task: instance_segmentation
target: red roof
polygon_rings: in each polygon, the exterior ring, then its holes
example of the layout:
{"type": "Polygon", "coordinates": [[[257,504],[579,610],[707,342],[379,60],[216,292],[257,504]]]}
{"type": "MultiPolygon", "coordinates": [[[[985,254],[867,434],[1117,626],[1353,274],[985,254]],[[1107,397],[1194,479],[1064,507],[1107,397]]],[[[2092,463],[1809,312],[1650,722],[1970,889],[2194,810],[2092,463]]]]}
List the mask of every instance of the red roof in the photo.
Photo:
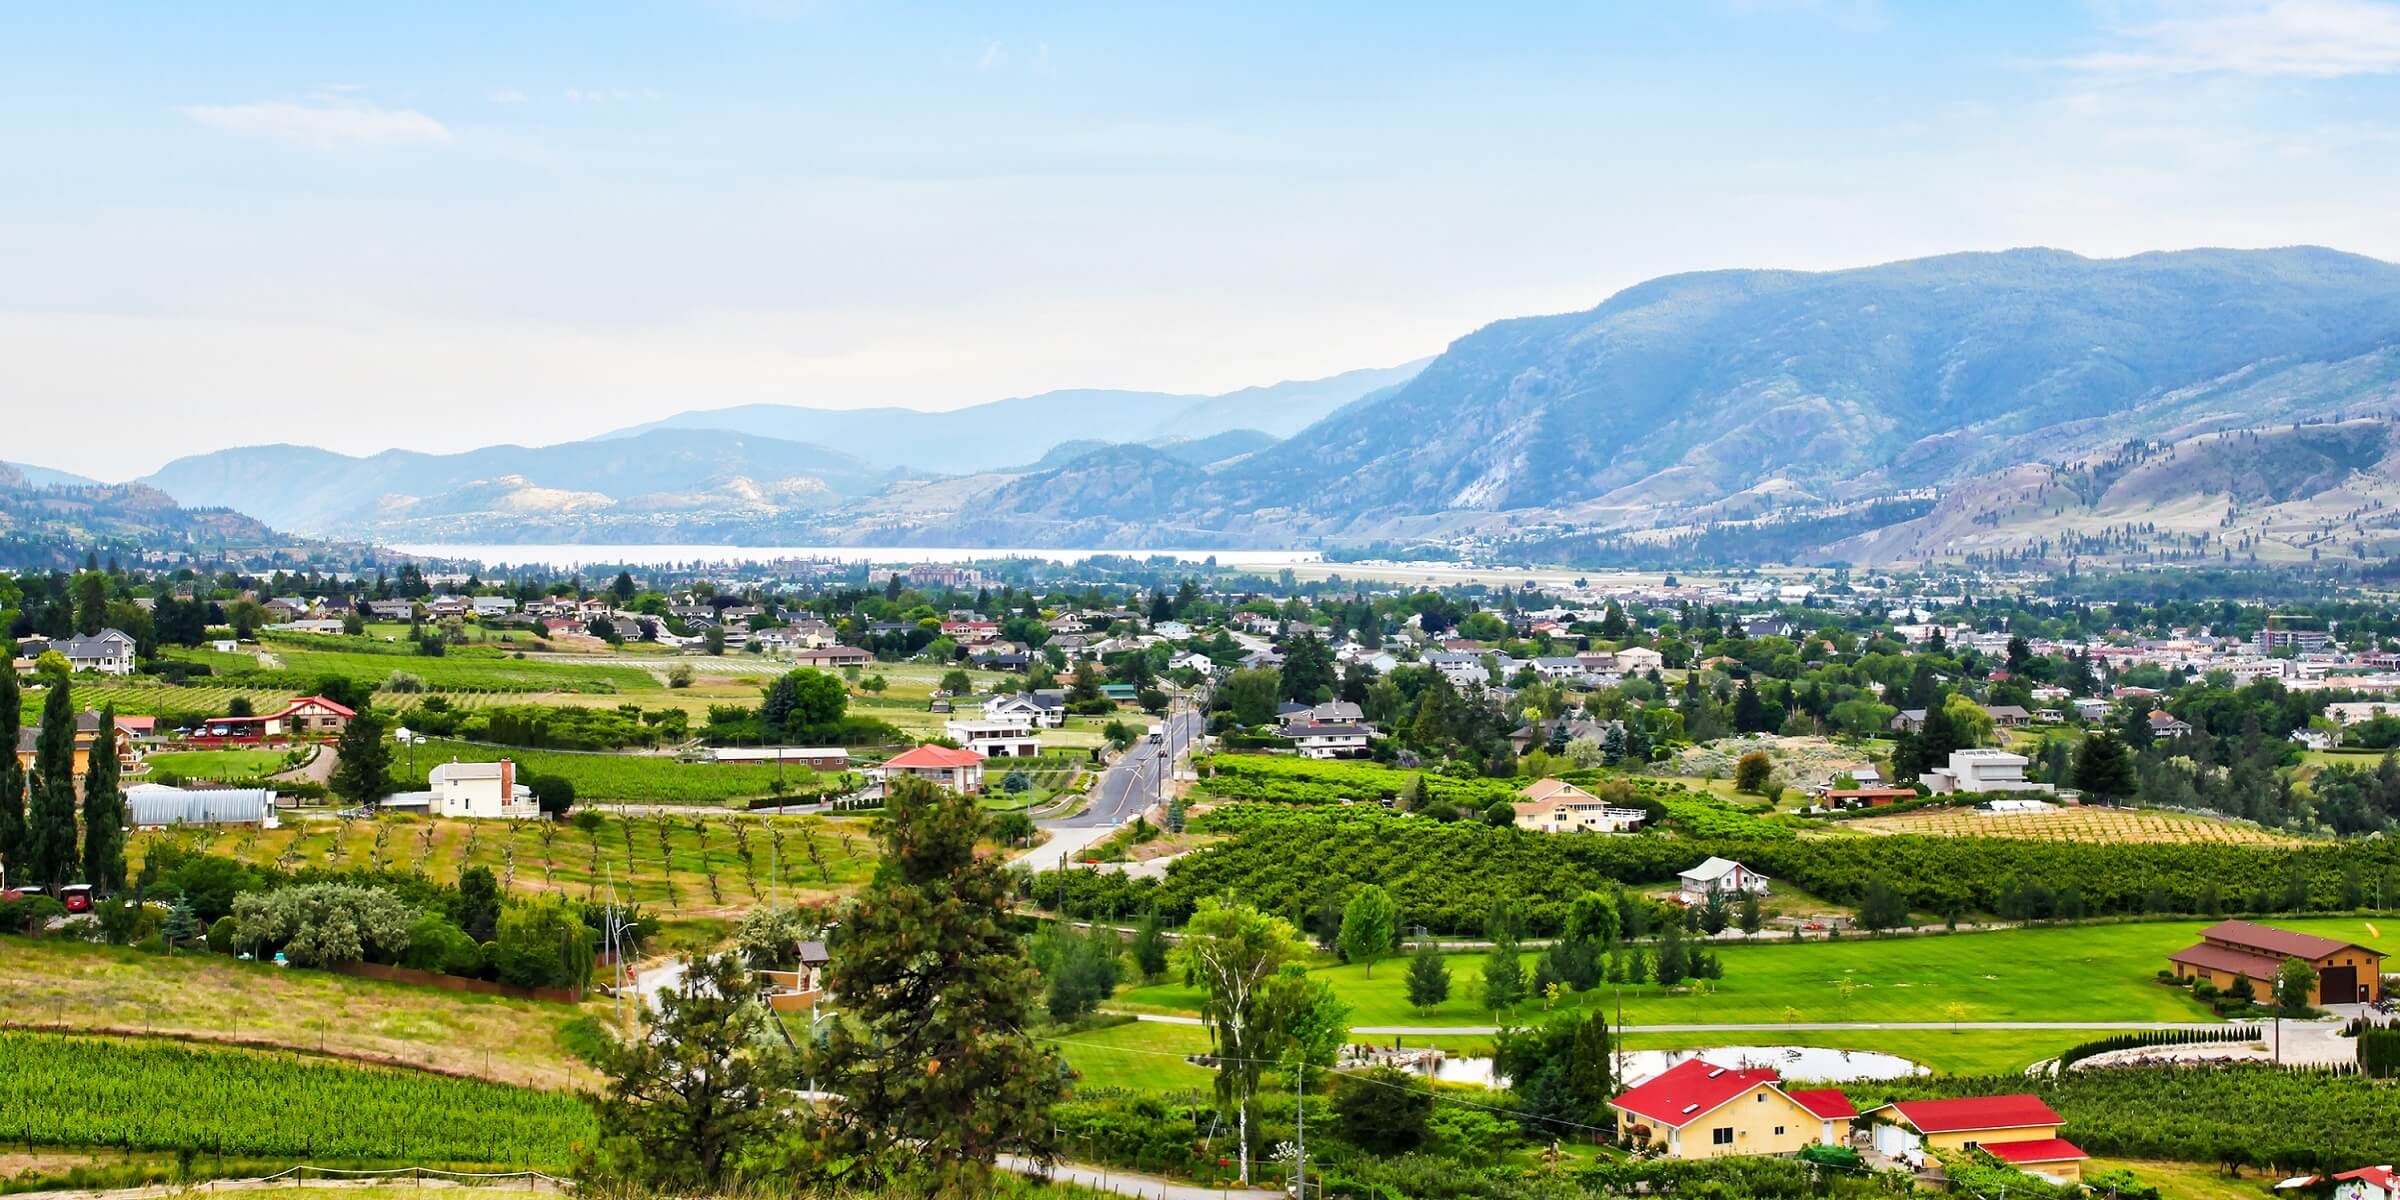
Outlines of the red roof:
{"type": "Polygon", "coordinates": [[[2088,1157],[2079,1147],[2061,1137],[2025,1141],[1981,1144],[1981,1148],[2004,1162],[2014,1165],[2035,1164],[2078,1160],[2088,1157]]]}
{"type": "Polygon", "coordinates": [[[923,769],[946,769],[977,765],[984,761],[985,755],[970,749],[959,749],[930,744],[924,744],[895,756],[883,763],[885,767],[923,769]]]}
{"type": "Polygon", "coordinates": [[[2396,1175],[2391,1166],[2370,1166],[2335,1175],[2334,1179],[2343,1181],[2357,1180],[2388,1191],[2400,1190],[2400,1175],[2396,1175]]]}
{"type": "Polygon", "coordinates": [[[354,717],[356,713],[352,709],[322,696],[312,695],[292,699],[280,715],[287,715],[305,705],[315,705],[323,708],[335,715],[346,718],[354,717]]]}
{"type": "Polygon", "coordinates": [[[1845,1093],[1838,1089],[1811,1089],[1807,1090],[1790,1090],[1785,1094],[1821,1119],[1844,1119],[1858,1117],[1858,1111],[1845,1093]]]}
{"type": "Polygon", "coordinates": [[[2354,943],[2236,920],[2225,920],[2203,929],[2200,935],[2203,939],[2261,952],[2313,960],[2352,948],[2354,943]]]}
{"type": "Polygon", "coordinates": [[[1897,1102],[1891,1105],[1922,1133],[1928,1134],[2060,1125],[2064,1121],[2038,1097],[2028,1093],[1997,1096],[1897,1102]]]}
{"type": "Polygon", "coordinates": [[[1781,1078],[1774,1069],[1734,1070],[1695,1058],[1685,1060],[1650,1080],[1615,1097],[1613,1106],[1672,1127],[1680,1127],[1761,1084],[1776,1085],[1781,1078]]]}

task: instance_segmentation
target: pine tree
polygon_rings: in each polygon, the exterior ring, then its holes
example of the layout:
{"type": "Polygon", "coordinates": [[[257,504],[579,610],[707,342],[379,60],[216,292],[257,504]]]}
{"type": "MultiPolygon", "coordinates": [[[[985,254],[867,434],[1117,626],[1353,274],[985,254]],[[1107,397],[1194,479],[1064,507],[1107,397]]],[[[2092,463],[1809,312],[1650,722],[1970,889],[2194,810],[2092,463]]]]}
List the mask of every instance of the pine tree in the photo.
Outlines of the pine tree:
{"type": "Polygon", "coordinates": [[[1006,924],[1013,882],[1000,860],[975,853],[987,820],[974,801],[917,779],[895,784],[878,834],[883,855],[875,877],[844,910],[828,935],[827,989],[844,998],[845,1017],[807,1057],[820,1087],[843,1098],[824,1112],[822,1133],[830,1154],[855,1156],[869,1177],[930,1170],[951,1195],[986,1195],[996,1155],[1010,1149],[1044,1160],[1053,1155],[1050,1107],[1064,1093],[1059,1062],[1026,1035],[1040,979],[1021,941],[1006,924]]]}
{"type": "Polygon", "coordinates": [[[644,1037],[609,1044],[601,1068],[612,1079],[598,1106],[603,1147],[627,1147],[610,1165],[625,1176],[665,1195],[719,1192],[748,1153],[772,1141],[802,1105],[792,1086],[794,1074],[785,1043],[771,1032],[768,1012],[756,999],[758,987],[736,953],[689,960],[681,984],[658,995],[658,1010],[644,1037]]]}
{"type": "Polygon", "coordinates": [[[1669,923],[1662,932],[1655,967],[1657,981],[1663,986],[1673,987],[1689,975],[1689,961],[1682,932],[1678,926],[1669,923]]]}
{"type": "Polygon", "coordinates": [[[1518,944],[1512,936],[1496,941],[1486,957],[1483,973],[1483,1005],[1495,1013],[1510,1010],[1524,998],[1525,978],[1518,944]]]}
{"type": "Polygon", "coordinates": [[[69,874],[77,868],[77,806],[73,774],[75,715],[71,707],[69,681],[62,675],[49,678],[29,788],[24,857],[26,882],[37,883],[54,892],[69,882],[69,874]]]}
{"type": "Polygon", "coordinates": [[[112,704],[102,709],[96,734],[88,754],[84,784],[83,821],[84,836],[83,859],[84,881],[108,895],[124,887],[125,798],[120,786],[121,764],[116,753],[116,723],[112,704]]]}
{"type": "Polygon", "coordinates": [[[1407,994],[1410,1005],[1421,1012],[1429,1012],[1448,999],[1452,975],[1444,958],[1431,943],[1421,943],[1411,960],[1407,982],[1407,994]]]}
{"type": "Polygon", "coordinates": [[[187,944],[202,937],[202,930],[195,913],[187,898],[179,895],[171,908],[161,930],[162,938],[170,954],[180,944],[187,944]]]}
{"type": "MultiPolygon", "coordinates": [[[[5,751],[0,753],[0,865],[19,873],[27,869],[26,851],[25,772],[15,752],[22,720],[22,699],[17,675],[13,669],[0,668],[0,740],[5,740],[5,751]]],[[[13,660],[17,651],[13,641],[0,638],[0,660],[13,660]]]]}

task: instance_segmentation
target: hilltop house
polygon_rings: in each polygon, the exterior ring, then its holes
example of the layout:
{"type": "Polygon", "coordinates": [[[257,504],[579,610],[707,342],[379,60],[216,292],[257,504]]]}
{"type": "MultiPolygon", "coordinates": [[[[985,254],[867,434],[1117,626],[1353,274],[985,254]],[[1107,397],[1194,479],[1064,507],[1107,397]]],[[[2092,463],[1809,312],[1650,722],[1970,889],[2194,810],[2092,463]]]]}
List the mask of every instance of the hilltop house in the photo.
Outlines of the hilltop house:
{"type": "Polygon", "coordinates": [[[2285,958],[2303,960],[2317,973],[2317,985],[2310,1001],[2311,1005],[2373,1003],[2381,998],[2382,953],[2353,943],[2229,919],[2202,930],[2200,943],[2168,956],[2170,967],[2178,979],[2206,980],[2221,990],[2230,989],[2238,977],[2250,979],[2256,996],[2268,997],[2285,958]]]}
{"type": "Polygon", "coordinates": [[[1705,905],[1712,895],[1722,895],[1732,900],[1743,894],[1766,895],[1770,889],[1768,878],[1735,861],[1712,856],[1698,866],[1679,874],[1679,900],[1688,905],[1705,905]]]}
{"type": "Polygon", "coordinates": [[[1923,1167],[1932,1151],[1981,1149],[2017,1169],[2059,1184],[2079,1182],[2085,1153],[2057,1133],[2064,1120],[2038,1097],[2027,1093],[1994,1096],[1895,1102],[1864,1114],[1872,1125],[1871,1146],[1887,1158],[1923,1167]]]}
{"type": "Polygon", "coordinates": [[[92,636],[68,638],[54,642],[48,647],[65,657],[71,671],[91,671],[104,674],[124,676],[134,673],[136,642],[131,636],[112,628],[104,628],[92,636]]]}
{"type": "Polygon", "coordinates": [[[1793,1154],[1812,1144],[1843,1145],[1857,1111],[1844,1094],[1835,1089],[1786,1091],[1777,1072],[1770,1068],[1736,1070],[1693,1057],[1616,1096],[1608,1105],[1617,1114],[1619,1130],[1636,1143],[1652,1145],[1667,1157],[1693,1159],[1733,1156],[1793,1154]]]}
{"type": "Polygon", "coordinates": [[[1515,827],[1544,833],[1577,832],[1628,833],[1638,828],[1647,815],[1644,810],[1614,806],[1563,780],[1548,778],[1533,783],[1521,790],[1527,799],[1512,804],[1515,827]]]}
{"type": "Polygon", "coordinates": [[[1920,780],[1932,794],[2033,791],[2050,791],[2049,785],[2026,781],[2022,774],[2030,762],[2026,756],[1995,749],[1965,749],[1952,752],[1947,766],[1932,769],[1922,774],[1920,780]]]}

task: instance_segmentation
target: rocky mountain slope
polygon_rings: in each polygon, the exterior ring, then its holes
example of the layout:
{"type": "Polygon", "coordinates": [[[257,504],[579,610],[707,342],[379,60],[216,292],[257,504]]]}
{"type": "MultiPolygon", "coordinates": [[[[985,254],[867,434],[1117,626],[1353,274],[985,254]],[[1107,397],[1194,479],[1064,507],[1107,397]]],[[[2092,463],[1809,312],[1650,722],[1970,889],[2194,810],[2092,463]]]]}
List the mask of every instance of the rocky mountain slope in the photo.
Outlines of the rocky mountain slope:
{"type": "Polygon", "coordinates": [[[39,562],[18,553],[16,548],[38,544],[72,552],[76,559],[88,548],[119,545],[191,551],[231,548],[244,549],[279,546],[288,540],[253,518],[224,508],[184,508],[160,490],[137,484],[42,484],[14,465],[0,464],[0,540],[11,548],[2,556],[12,562],[39,562]]]}

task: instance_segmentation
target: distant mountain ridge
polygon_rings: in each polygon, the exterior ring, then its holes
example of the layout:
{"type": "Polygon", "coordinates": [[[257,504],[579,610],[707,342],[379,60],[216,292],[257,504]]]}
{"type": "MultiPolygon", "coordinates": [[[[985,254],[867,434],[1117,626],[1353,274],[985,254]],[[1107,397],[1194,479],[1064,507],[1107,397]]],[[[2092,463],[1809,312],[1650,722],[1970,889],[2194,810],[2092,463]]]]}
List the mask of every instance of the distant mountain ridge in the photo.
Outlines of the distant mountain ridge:
{"type": "Polygon", "coordinates": [[[56,562],[80,558],[83,551],[105,544],[188,551],[261,548],[285,544],[289,539],[248,516],[223,508],[183,507],[162,491],[139,484],[80,484],[45,482],[40,480],[81,477],[0,463],[0,540],[11,544],[4,556],[14,563],[39,564],[46,555],[23,553],[28,546],[48,547],[47,557],[56,562]]]}
{"type": "Polygon", "coordinates": [[[729,430],[826,446],[887,466],[956,474],[995,470],[1038,460],[1058,443],[1083,438],[1112,443],[1143,442],[1166,438],[1200,439],[1244,429],[1284,438],[1370,393],[1408,380],[1430,359],[1390,367],[1354,370],[1326,378],[1252,387],[1215,396],[1106,389],[1061,390],[938,411],[895,408],[823,409],[792,405],[757,404],[681,413],[602,436],[602,441],[664,428],[729,430]]]}

